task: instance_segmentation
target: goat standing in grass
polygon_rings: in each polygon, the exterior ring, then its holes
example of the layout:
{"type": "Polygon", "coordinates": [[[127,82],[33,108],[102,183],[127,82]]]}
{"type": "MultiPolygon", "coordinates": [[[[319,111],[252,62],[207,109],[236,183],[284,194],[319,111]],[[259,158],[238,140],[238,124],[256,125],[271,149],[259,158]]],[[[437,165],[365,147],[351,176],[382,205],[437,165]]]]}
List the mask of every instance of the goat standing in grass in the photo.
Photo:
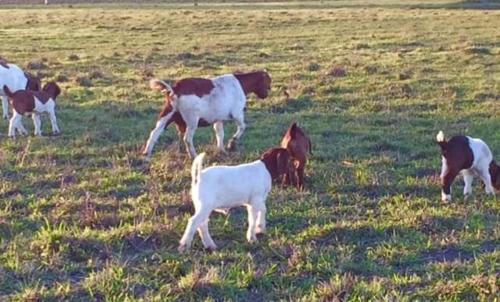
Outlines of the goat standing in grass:
{"type": "Polygon", "coordinates": [[[58,85],[53,82],[49,82],[43,87],[42,91],[20,90],[13,92],[5,84],[3,87],[4,92],[12,102],[13,110],[13,115],[10,121],[8,133],[9,137],[15,138],[16,130],[22,134],[27,135],[27,131],[22,124],[22,115],[31,115],[34,123],[34,134],[40,136],[42,135],[40,114],[45,112],[49,114],[50,122],[51,120],[53,134],[59,134],[60,131],[57,122],[55,113],[56,99],[61,91],[58,85]]]}
{"type": "Polygon", "coordinates": [[[214,166],[203,169],[204,152],[194,159],[191,170],[192,181],[191,194],[195,209],[195,214],[190,218],[183,236],[180,242],[179,251],[182,252],[190,248],[196,230],[198,230],[205,248],[213,250],[217,248],[209,233],[208,225],[211,212],[218,209],[225,209],[245,205],[248,211],[248,228],[246,236],[249,242],[257,241],[256,234],[264,233],[266,228],[266,207],[265,203],[267,196],[271,189],[273,179],[278,179],[290,171],[290,155],[286,149],[280,148],[273,148],[268,150],[256,161],[235,166],[214,166]]]}
{"type": "Polygon", "coordinates": [[[165,104],[155,127],[151,132],[143,152],[148,160],[151,156],[153,147],[166,126],[172,122],[177,124],[179,132],[186,131],[182,135],[188,154],[192,159],[197,155],[193,143],[193,137],[197,127],[213,124],[217,142],[217,147],[220,152],[225,152],[223,140],[224,136],[223,121],[234,120],[237,124],[237,131],[228,143],[228,149],[235,148],[236,143],[241,137],[246,127],[244,120],[244,111],[246,107],[247,95],[254,92],[261,99],[267,98],[271,83],[271,79],[268,73],[263,71],[249,73],[237,74],[228,74],[211,79],[189,78],[178,81],[172,87],[163,81],[155,79],[150,81],[151,88],[163,92],[165,96],[165,104]]]}
{"type": "Polygon", "coordinates": [[[282,140],[281,145],[282,148],[286,148],[289,152],[294,162],[295,169],[289,174],[285,175],[284,182],[286,185],[294,183],[298,190],[303,190],[304,186],[304,174],[305,166],[307,162],[307,155],[312,153],[311,149],[312,147],[311,142],[309,138],[301,128],[296,125],[296,123],[293,123],[286,132],[282,140]]]}
{"type": "Polygon", "coordinates": [[[451,201],[451,184],[459,173],[462,172],[465,184],[463,193],[466,196],[472,193],[472,187],[473,177],[476,175],[480,177],[485,186],[486,193],[495,195],[495,188],[500,191],[500,168],[493,159],[493,155],[487,144],[480,139],[463,136],[455,136],[448,140],[445,139],[444,133],[440,131],[436,138],[442,153],[442,168],[441,177],[442,189],[441,198],[443,202],[451,201]]]}

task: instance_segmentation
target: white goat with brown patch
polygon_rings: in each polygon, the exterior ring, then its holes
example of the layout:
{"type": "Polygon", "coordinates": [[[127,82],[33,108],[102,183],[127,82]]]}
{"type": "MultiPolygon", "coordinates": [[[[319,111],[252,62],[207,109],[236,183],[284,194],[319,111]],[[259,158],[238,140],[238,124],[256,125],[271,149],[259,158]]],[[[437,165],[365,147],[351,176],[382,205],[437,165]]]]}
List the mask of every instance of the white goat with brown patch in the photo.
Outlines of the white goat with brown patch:
{"type": "Polygon", "coordinates": [[[489,147],[483,140],[466,136],[455,136],[446,141],[444,134],[441,130],[436,137],[437,142],[441,148],[442,158],[442,164],[441,179],[442,187],[441,198],[443,202],[451,201],[451,185],[458,174],[462,173],[465,185],[463,193],[466,196],[472,193],[472,184],[474,176],[478,176],[484,182],[486,193],[494,195],[496,190],[500,190],[500,168],[493,159],[492,153],[489,147]]]}
{"type": "Polygon", "coordinates": [[[40,136],[42,135],[40,114],[45,112],[48,113],[52,126],[53,133],[56,134],[60,133],[55,113],[56,99],[61,91],[58,85],[53,82],[49,82],[43,87],[42,91],[18,90],[16,92],[12,92],[7,85],[3,85],[3,90],[10,100],[13,107],[13,115],[10,121],[8,133],[9,137],[15,138],[16,130],[22,134],[26,135],[27,131],[22,124],[22,115],[31,115],[35,126],[34,134],[40,136]]]}
{"type": "Polygon", "coordinates": [[[218,150],[224,153],[224,136],[223,121],[234,120],[237,125],[237,131],[227,145],[231,150],[243,134],[246,127],[244,120],[244,112],[247,100],[246,95],[253,92],[260,98],[267,98],[271,83],[271,79],[266,71],[257,72],[241,74],[229,74],[210,79],[194,78],[188,78],[176,82],[172,87],[162,80],[152,79],[150,83],[151,88],[163,92],[165,96],[165,104],[155,127],[151,132],[143,152],[148,160],[151,156],[153,147],[166,126],[171,122],[175,122],[180,130],[184,130],[183,139],[190,158],[197,156],[193,143],[193,138],[195,131],[199,125],[213,124],[216,136],[218,150]]]}
{"type": "Polygon", "coordinates": [[[214,166],[203,169],[204,152],[194,159],[191,170],[192,177],[191,194],[196,212],[189,220],[179,246],[179,251],[182,252],[190,248],[196,230],[198,230],[205,248],[213,250],[216,246],[208,231],[209,217],[213,210],[226,209],[243,205],[247,207],[248,213],[248,220],[247,241],[252,242],[256,241],[256,234],[264,233],[266,228],[266,207],[265,202],[272,186],[272,180],[277,179],[288,173],[291,167],[290,154],[285,148],[273,148],[268,150],[256,161],[235,166],[214,166]]]}

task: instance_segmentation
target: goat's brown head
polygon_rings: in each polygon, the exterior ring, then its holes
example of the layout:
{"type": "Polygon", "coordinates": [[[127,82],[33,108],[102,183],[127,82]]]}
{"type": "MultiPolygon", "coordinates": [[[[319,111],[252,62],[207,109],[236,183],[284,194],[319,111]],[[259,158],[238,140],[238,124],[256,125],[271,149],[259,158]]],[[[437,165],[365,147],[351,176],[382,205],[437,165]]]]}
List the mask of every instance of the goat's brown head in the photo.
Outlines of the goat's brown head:
{"type": "Polygon", "coordinates": [[[7,69],[9,68],[8,63],[5,59],[0,56],[0,66],[4,68],[8,68],[7,69]]]}
{"type": "Polygon", "coordinates": [[[61,91],[60,87],[54,82],[49,82],[45,84],[42,90],[43,91],[45,92],[55,101],[58,96],[60,95],[61,91]]]}
{"type": "Polygon", "coordinates": [[[281,148],[272,148],[267,150],[262,154],[260,159],[265,165],[270,174],[272,179],[276,179],[291,172],[293,168],[293,164],[291,160],[291,157],[287,149],[281,148]]]}
{"type": "Polygon", "coordinates": [[[260,78],[259,83],[257,86],[255,93],[259,98],[263,99],[268,97],[269,92],[271,88],[272,79],[267,71],[262,71],[257,73],[259,78],[260,78]]]}
{"type": "Polygon", "coordinates": [[[255,71],[257,72],[243,73],[234,73],[234,77],[235,76],[239,82],[245,94],[247,95],[250,93],[255,93],[259,98],[263,99],[268,97],[269,91],[271,89],[271,85],[272,79],[267,71],[255,71]]]}
{"type": "Polygon", "coordinates": [[[312,154],[312,146],[311,142],[309,138],[301,128],[294,122],[287,130],[281,142],[281,146],[288,149],[294,157],[306,157],[307,153],[312,154]]]}
{"type": "Polygon", "coordinates": [[[493,187],[498,191],[500,191],[500,168],[495,161],[492,161],[490,164],[489,170],[493,187]]]}
{"type": "Polygon", "coordinates": [[[26,86],[26,90],[36,91],[40,91],[41,87],[41,83],[40,78],[29,73],[24,72],[27,80],[26,86]]]}

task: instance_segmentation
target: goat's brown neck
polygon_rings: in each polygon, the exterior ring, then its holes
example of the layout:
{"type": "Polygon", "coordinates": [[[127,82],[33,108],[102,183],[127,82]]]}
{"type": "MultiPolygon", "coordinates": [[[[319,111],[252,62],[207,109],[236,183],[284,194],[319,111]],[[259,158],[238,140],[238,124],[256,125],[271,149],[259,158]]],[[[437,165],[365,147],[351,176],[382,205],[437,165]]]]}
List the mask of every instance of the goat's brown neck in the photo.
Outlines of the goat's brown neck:
{"type": "Polygon", "coordinates": [[[236,77],[240,84],[246,96],[247,95],[251,93],[255,93],[257,89],[258,77],[258,73],[256,72],[251,72],[253,73],[234,74],[235,78],[236,77]]]}

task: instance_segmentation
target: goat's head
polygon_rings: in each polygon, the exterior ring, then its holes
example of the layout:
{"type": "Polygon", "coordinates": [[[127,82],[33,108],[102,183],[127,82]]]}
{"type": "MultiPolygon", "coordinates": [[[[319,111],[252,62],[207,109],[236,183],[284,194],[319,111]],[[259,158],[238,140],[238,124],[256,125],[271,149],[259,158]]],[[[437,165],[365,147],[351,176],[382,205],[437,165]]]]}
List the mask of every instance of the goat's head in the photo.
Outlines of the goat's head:
{"type": "Polygon", "coordinates": [[[500,191],[500,166],[494,161],[493,160],[490,164],[489,170],[493,187],[498,191],[500,191]]]}
{"type": "Polygon", "coordinates": [[[255,93],[259,98],[263,99],[268,97],[269,91],[271,88],[272,79],[267,71],[262,71],[257,73],[259,78],[258,83],[256,86],[255,93]]]}
{"type": "Polygon", "coordinates": [[[60,95],[61,91],[60,87],[54,82],[49,82],[45,84],[42,90],[43,91],[45,92],[55,101],[58,96],[60,95]]]}
{"type": "Polygon", "coordinates": [[[40,91],[41,86],[41,82],[39,77],[33,75],[25,72],[25,74],[27,81],[26,86],[26,90],[36,91],[40,91]]]}
{"type": "Polygon", "coordinates": [[[2,68],[7,68],[7,69],[9,68],[8,63],[5,59],[0,56],[0,66],[4,67],[2,68]]]}
{"type": "Polygon", "coordinates": [[[290,154],[287,149],[281,148],[273,148],[266,150],[262,155],[260,159],[265,165],[267,169],[271,175],[272,179],[276,179],[285,174],[289,174],[293,171],[294,167],[291,158],[290,154]]]}
{"type": "Polygon", "coordinates": [[[164,81],[163,80],[155,79],[151,79],[149,83],[151,89],[162,92],[165,96],[166,101],[169,103],[174,95],[174,92],[171,86],[164,81]]]}

